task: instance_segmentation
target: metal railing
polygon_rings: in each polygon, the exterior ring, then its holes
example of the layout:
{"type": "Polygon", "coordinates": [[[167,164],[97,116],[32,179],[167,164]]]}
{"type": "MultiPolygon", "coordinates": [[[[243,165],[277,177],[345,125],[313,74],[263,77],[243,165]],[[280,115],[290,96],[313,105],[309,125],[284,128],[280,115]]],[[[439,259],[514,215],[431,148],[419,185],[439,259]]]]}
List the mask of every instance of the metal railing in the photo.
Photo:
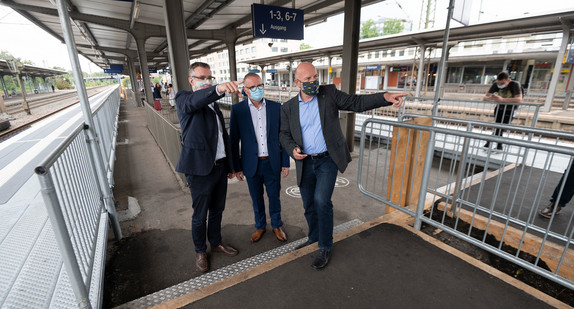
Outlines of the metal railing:
{"type": "MultiPolygon", "coordinates": [[[[570,288],[574,288],[574,253],[571,248],[574,228],[574,212],[565,212],[547,219],[538,215],[539,210],[546,204],[564,171],[568,172],[571,167],[571,159],[574,155],[574,134],[518,126],[493,124],[472,120],[465,120],[436,117],[434,127],[431,119],[426,119],[429,125],[423,125],[424,116],[404,114],[405,118],[411,118],[413,122],[400,122],[383,119],[367,119],[362,123],[359,163],[358,184],[360,191],[390,207],[401,211],[415,218],[415,227],[420,229],[423,223],[440,229],[529,270],[570,288]],[[491,131],[507,129],[502,136],[490,135],[491,131]],[[500,152],[493,146],[497,143],[505,144],[500,152]],[[483,147],[486,142],[490,143],[490,148],[483,147]]],[[[565,189],[563,182],[559,190],[560,196],[565,189]]]]}
{"type": "MultiPolygon", "coordinates": [[[[522,103],[502,104],[490,101],[453,99],[447,99],[441,98],[438,102],[436,117],[450,118],[472,120],[495,123],[496,117],[495,111],[498,107],[500,115],[508,114],[513,116],[509,124],[515,125],[535,127],[540,110],[541,104],[524,102],[522,103]]],[[[366,116],[398,118],[405,114],[432,115],[434,103],[433,98],[415,97],[406,97],[404,104],[399,108],[389,107],[385,107],[362,113],[361,114],[366,116]]],[[[356,129],[360,132],[360,127],[356,129]]]]}
{"type": "Polygon", "coordinates": [[[35,170],[40,180],[42,194],[71,285],[79,307],[99,307],[101,298],[101,283],[93,278],[103,279],[101,275],[95,276],[94,269],[104,269],[103,264],[96,267],[95,262],[105,263],[105,249],[108,227],[108,215],[112,221],[117,219],[114,206],[109,204],[105,196],[111,195],[111,188],[101,186],[108,181],[101,179],[113,174],[113,162],[115,158],[115,145],[120,101],[117,86],[96,102],[91,103],[97,140],[90,140],[84,123],[79,124],[56,150],[52,152],[35,170]],[[99,144],[94,148],[89,144],[94,142],[99,144]],[[97,149],[101,154],[94,153],[92,149],[97,149]],[[106,162],[96,162],[103,157],[106,162]],[[96,256],[96,252],[100,252],[101,256],[96,256]],[[103,250],[97,246],[104,246],[103,250]],[[95,295],[91,295],[95,289],[95,295]]]}
{"type": "MultiPolygon", "coordinates": [[[[179,124],[179,120],[175,109],[171,109],[167,99],[161,99],[162,110],[157,110],[151,105],[145,103],[146,111],[146,117],[149,130],[167,159],[173,170],[175,170],[181,150],[181,132],[179,124]]],[[[232,100],[230,96],[226,96],[218,100],[220,109],[224,117],[227,130],[229,127],[229,122],[232,100]]],[[[182,180],[183,184],[187,184],[184,174],[179,174],[180,179],[182,180]]]]}

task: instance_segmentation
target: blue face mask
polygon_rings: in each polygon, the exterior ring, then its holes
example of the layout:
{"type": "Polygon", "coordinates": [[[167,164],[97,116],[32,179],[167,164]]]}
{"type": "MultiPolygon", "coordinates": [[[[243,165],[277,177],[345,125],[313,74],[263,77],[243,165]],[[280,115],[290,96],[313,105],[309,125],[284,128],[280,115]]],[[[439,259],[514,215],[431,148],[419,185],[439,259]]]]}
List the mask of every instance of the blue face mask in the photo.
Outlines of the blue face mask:
{"type": "Polygon", "coordinates": [[[264,91],[263,89],[255,88],[254,89],[250,91],[250,97],[253,101],[257,101],[257,102],[262,100],[264,96],[264,91]]]}
{"type": "Polygon", "coordinates": [[[318,93],[319,85],[319,81],[317,80],[310,82],[302,82],[302,89],[303,93],[308,94],[306,95],[312,96],[316,95],[318,93]]]}
{"type": "Polygon", "coordinates": [[[204,80],[195,84],[198,90],[199,89],[204,89],[209,87],[213,85],[212,81],[210,80],[204,80]]]}
{"type": "Polygon", "coordinates": [[[502,89],[506,87],[506,84],[500,85],[497,84],[497,87],[500,89],[502,89]]]}

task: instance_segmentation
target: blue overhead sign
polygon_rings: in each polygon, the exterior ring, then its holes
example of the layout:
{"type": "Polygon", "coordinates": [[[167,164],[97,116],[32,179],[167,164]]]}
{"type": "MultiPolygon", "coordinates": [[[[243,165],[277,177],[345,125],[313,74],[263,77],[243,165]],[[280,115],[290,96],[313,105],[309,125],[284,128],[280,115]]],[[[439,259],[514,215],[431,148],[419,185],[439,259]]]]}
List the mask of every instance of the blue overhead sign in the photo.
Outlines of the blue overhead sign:
{"type": "Polygon", "coordinates": [[[122,64],[110,64],[110,69],[112,70],[116,70],[123,71],[124,68],[122,64]]]}
{"type": "Polygon", "coordinates": [[[268,73],[277,73],[277,70],[275,69],[269,69],[265,71],[268,73]]]}
{"type": "Polygon", "coordinates": [[[117,73],[122,73],[122,70],[106,69],[104,69],[104,73],[116,74],[117,73]]]}
{"type": "Polygon", "coordinates": [[[148,67],[149,74],[150,73],[157,73],[157,68],[153,67],[148,67]]]}
{"type": "Polygon", "coordinates": [[[379,70],[381,69],[381,65],[367,65],[365,69],[365,71],[379,70]]]}
{"type": "Polygon", "coordinates": [[[252,22],[253,36],[260,38],[268,38],[291,39],[302,40],[304,36],[304,21],[303,10],[293,9],[275,6],[257,4],[253,3],[251,7],[252,11],[252,22]]]}
{"type": "Polygon", "coordinates": [[[568,52],[567,57],[565,63],[572,64],[574,64],[574,48],[571,48],[568,52]]]}

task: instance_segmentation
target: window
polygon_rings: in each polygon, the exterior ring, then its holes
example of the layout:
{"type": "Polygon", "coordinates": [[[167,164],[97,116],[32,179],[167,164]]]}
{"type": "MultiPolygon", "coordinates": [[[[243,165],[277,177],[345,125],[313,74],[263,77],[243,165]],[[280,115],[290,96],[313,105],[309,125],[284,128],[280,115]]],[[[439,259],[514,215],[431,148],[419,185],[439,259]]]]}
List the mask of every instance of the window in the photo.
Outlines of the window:
{"type": "Polygon", "coordinates": [[[256,51],[256,47],[252,47],[251,50],[252,53],[255,53],[256,51]]]}
{"type": "Polygon", "coordinates": [[[483,68],[481,65],[480,67],[476,66],[468,66],[470,67],[465,67],[464,70],[462,78],[462,83],[467,84],[480,84],[482,75],[483,68]]]}
{"type": "Polygon", "coordinates": [[[404,56],[405,52],[405,50],[400,50],[399,52],[399,56],[404,56]]]}
{"type": "Polygon", "coordinates": [[[288,52],[288,48],[284,47],[282,49],[281,47],[281,52],[285,53],[288,52]]]}
{"type": "Polygon", "coordinates": [[[272,41],[270,42],[277,42],[278,40],[274,38],[270,40],[272,41]]]}
{"type": "Polygon", "coordinates": [[[272,52],[278,52],[278,47],[272,47],[272,52]]]}
{"type": "Polygon", "coordinates": [[[395,52],[397,52],[395,50],[391,50],[390,52],[390,56],[393,57],[395,56],[395,52]]]}
{"type": "Polygon", "coordinates": [[[458,84],[460,80],[460,76],[462,68],[460,67],[449,67],[448,70],[447,79],[446,83],[453,83],[458,84]]]}
{"type": "Polygon", "coordinates": [[[286,39],[281,39],[281,42],[288,42],[288,40],[286,39]]]}
{"type": "Polygon", "coordinates": [[[488,67],[488,65],[485,69],[484,80],[484,84],[489,85],[495,82],[496,78],[498,74],[501,70],[500,66],[492,67],[488,67]]]}

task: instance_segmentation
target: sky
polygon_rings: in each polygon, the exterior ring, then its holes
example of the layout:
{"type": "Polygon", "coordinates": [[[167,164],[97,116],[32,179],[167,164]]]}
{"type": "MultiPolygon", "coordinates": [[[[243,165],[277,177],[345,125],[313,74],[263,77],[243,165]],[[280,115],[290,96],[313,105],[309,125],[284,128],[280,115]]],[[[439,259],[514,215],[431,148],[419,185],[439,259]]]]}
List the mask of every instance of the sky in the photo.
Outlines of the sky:
{"type": "MultiPolygon", "coordinates": [[[[0,43],[0,50],[6,50],[16,57],[33,61],[37,65],[43,67],[51,67],[56,66],[71,70],[71,66],[65,45],[17,13],[7,7],[0,5],[0,32],[2,39],[0,43]]],[[[574,0],[472,0],[470,24],[481,22],[495,21],[561,11],[574,11],[574,0]]],[[[384,17],[413,20],[414,26],[413,30],[417,30],[421,12],[422,0],[388,0],[363,8],[361,15],[361,22],[371,19],[376,20],[384,17]]],[[[305,28],[303,43],[309,44],[313,48],[343,44],[343,25],[344,19],[343,14],[329,18],[326,22],[305,28]]],[[[435,28],[444,28],[446,24],[446,19],[448,0],[436,0],[436,15],[435,28]]],[[[102,72],[98,67],[80,55],[80,64],[83,72],[102,72]]],[[[461,25],[453,21],[450,27],[461,25]]]]}

